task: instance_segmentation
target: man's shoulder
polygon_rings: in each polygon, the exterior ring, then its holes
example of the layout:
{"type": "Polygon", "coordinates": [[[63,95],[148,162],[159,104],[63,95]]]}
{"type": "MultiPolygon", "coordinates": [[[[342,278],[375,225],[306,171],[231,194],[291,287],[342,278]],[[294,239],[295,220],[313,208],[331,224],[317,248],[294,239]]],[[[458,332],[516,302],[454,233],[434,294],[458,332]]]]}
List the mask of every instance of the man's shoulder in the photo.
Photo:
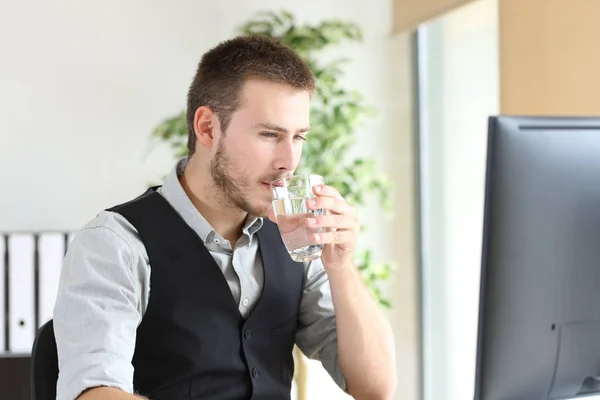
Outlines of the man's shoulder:
{"type": "Polygon", "coordinates": [[[146,299],[150,272],[148,255],[136,229],[126,218],[115,212],[103,210],[95,217],[86,223],[74,236],[68,247],[63,269],[88,267],[87,268],[108,270],[107,264],[113,263],[117,264],[121,263],[132,281],[141,287],[140,293],[146,299]]]}
{"type": "Polygon", "coordinates": [[[155,186],[150,188],[141,194],[135,197],[102,210],[93,218],[83,225],[77,233],[76,231],[76,236],[82,234],[94,236],[114,236],[114,240],[122,240],[131,245],[140,243],[140,235],[135,227],[121,211],[125,208],[136,203],[153,192],[160,192],[160,186],[155,186]]]}
{"type": "Polygon", "coordinates": [[[140,240],[139,235],[135,227],[123,216],[115,211],[107,210],[102,210],[93,218],[86,223],[74,236],[74,241],[81,236],[101,238],[103,239],[97,243],[107,244],[120,242],[124,242],[132,248],[138,248],[140,240]]]}
{"type": "Polygon", "coordinates": [[[134,210],[140,211],[138,208],[150,205],[151,206],[156,206],[156,202],[164,201],[162,196],[158,194],[161,193],[161,186],[152,186],[136,197],[108,208],[103,211],[109,211],[118,213],[126,216],[134,210]]]}

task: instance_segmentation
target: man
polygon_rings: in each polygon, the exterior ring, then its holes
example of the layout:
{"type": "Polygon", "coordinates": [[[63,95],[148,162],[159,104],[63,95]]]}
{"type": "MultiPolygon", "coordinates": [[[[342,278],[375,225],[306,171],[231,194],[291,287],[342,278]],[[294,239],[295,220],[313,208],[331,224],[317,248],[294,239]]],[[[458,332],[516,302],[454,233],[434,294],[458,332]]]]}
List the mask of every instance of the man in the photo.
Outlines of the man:
{"type": "Polygon", "coordinates": [[[337,384],[357,399],[390,399],[396,386],[392,331],[351,263],[360,225],[355,212],[332,187],[315,187],[316,203],[310,207],[327,209],[329,214],[306,222],[313,227],[335,228],[313,238],[324,246],[321,259],[304,264],[291,261],[278,232],[271,207],[270,181],[292,174],[299,162],[303,143],[308,138],[310,94],[314,91],[314,78],[305,62],[290,49],[267,37],[251,36],[224,41],[203,56],[188,94],[189,156],[180,161],[160,188],[152,188],[132,201],[101,212],[76,235],[65,258],[54,314],[55,332],[59,356],[58,400],[194,399],[289,399],[293,372],[292,348],[295,342],[307,356],[320,360],[337,384]]]}

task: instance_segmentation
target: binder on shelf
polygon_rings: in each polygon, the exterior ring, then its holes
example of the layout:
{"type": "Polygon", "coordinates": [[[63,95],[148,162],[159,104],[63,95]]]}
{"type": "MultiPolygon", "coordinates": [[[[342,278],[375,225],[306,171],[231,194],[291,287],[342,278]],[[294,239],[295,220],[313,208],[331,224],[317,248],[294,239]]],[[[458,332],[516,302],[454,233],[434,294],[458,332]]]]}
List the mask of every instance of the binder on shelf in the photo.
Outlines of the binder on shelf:
{"type": "Polygon", "coordinates": [[[30,353],[34,339],[36,329],[35,325],[34,304],[35,293],[34,288],[34,277],[36,265],[36,240],[33,234],[14,234],[9,237],[8,244],[9,255],[8,272],[9,277],[8,320],[9,325],[8,330],[8,350],[12,353],[30,353]]]}

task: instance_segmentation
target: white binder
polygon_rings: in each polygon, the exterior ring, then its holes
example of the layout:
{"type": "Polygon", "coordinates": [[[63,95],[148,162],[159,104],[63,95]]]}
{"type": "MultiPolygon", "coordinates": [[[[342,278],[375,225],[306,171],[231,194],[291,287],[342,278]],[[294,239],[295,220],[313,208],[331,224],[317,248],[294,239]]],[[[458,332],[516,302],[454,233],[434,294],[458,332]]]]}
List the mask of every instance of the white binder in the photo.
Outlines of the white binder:
{"type": "Polygon", "coordinates": [[[40,257],[39,266],[39,324],[38,328],[52,318],[58,288],[60,273],[64,256],[65,248],[65,235],[61,233],[48,233],[40,236],[39,241],[39,253],[40,257]]]}
{"type": "Polygon", "coordinates": [[[12,353],[30,353],[35,336],[34,299],[34,239],[33,235],[27,234],[14,234],[9,237],[9,299],[9,351],[12,353]]]}

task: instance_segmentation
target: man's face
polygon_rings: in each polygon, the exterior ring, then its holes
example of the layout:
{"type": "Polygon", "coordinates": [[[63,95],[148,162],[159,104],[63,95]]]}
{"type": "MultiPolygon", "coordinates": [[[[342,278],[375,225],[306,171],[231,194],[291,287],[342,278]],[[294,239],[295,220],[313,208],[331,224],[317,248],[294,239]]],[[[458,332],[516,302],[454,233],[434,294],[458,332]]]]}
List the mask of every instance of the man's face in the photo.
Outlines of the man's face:
{"type": "Polygon", "coordinates": [[[218,189],[231,206],[241,209],[253,215],[265,217],[270,209],[272,196],[268,183],[280,177],[291,175],[299,163],[303,144],[309,125],[310,96],[308,92],[299,90],[287,85],[257,80],[248,80],[241,93],[241,105],[233,115],[225,133],[219,135],[211,162],[211,175],[218,189]]]}

